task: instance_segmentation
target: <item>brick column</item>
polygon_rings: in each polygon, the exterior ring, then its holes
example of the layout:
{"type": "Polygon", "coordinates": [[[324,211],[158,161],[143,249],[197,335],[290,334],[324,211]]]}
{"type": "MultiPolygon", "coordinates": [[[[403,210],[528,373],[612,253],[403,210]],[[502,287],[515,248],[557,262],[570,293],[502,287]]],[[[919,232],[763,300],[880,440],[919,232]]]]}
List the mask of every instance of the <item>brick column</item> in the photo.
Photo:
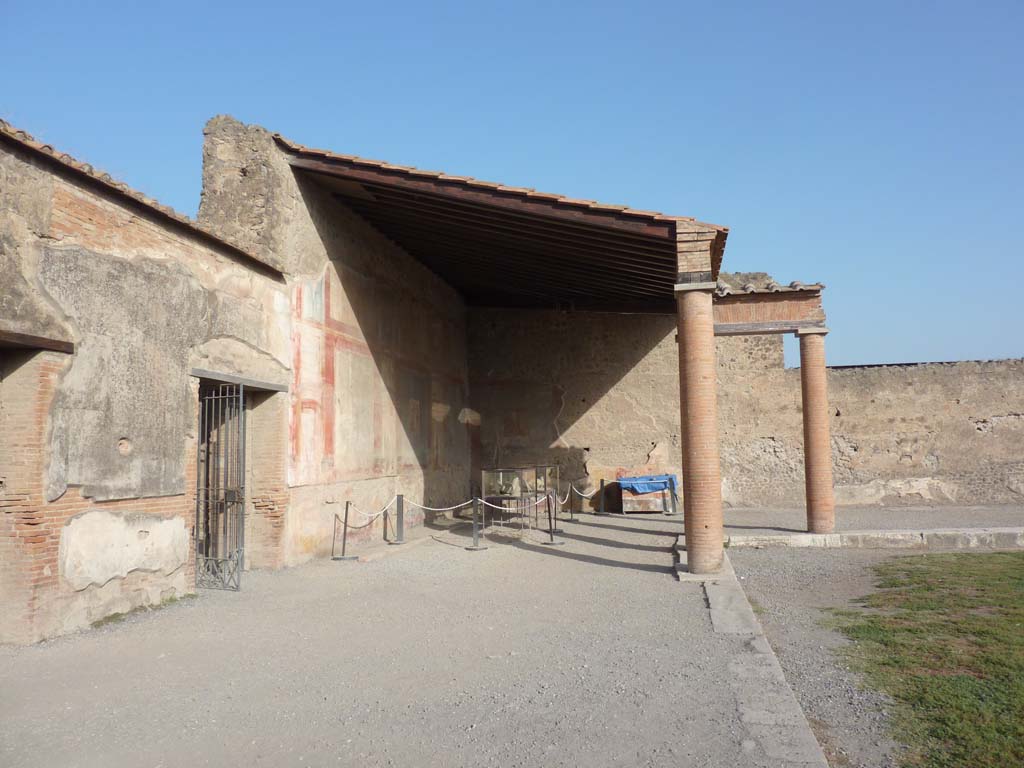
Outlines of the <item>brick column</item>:
{"type": "Polygon", "coordinates": [[[677,286],[677,297],[683,465],[684,520],[688,569],[694,573],[712,573],[720,570],[723,560],[723,524],[718,434],[717,395],[717,376],[712,299],[714,283],[689,286],[677,286]]]}
{"type": "Polygon", "coordinates": [[[808,531],[815,533],[829,533],[833,531],[835,522],[832,465],[824,344],[824,336],[828,331],[815,329],[797,332],[800,342],[802,407],[803,412],[806,503],[808,531]]]}

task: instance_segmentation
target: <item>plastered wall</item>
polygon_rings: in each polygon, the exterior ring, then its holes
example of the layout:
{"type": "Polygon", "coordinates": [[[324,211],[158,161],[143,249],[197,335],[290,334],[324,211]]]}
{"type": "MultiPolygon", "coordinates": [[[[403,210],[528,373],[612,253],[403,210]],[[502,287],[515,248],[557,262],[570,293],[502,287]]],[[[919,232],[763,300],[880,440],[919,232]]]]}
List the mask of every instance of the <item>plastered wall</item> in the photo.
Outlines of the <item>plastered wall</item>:
{"type": "Polygon", "coordinates": [[[73,342],[75,354],[1,349],[3,370],[0,392],[5,423],[0,465],[0,537],[19,574],[0,579],[0,640],[29,641],[79,628],[113,613],[156,603],[194,591],[192,536],[194,522],[196,379],[189,375],[193,366],[285,384],[289,378],[291,338],[289,298],[284,280],[165,221],[141,207],[121,200],[31,154],[5,144],[0,150],[0,254],[5,282],[0,297],[0,330],[73,342]]]}
{"type": "MultiPolygon", "coordinates": [[[[372,514],[398,493],[427,506],[443,506],[464,500],[469,492],[470,447],[464,305],[458,293],[334,199],[326,183],[293,173],[286,156],[266,130],[221,116],[207,124],[204,154],[204,190],[199,220],[280,266],[288,274],[292,312],[292,367],[288,475],[290,499],[283,526],[283,563],[292,564],[330,553],[336,519],[347,501],[372,514]]],[[[352,532],[355,539],[381,536],[380,520],[352,532]]],[[[407,523],[421,522],[422,513],[409,504],[407,523]]],[[[366,522],[359,512],[353,512],[353,524],[366,522]]]]}

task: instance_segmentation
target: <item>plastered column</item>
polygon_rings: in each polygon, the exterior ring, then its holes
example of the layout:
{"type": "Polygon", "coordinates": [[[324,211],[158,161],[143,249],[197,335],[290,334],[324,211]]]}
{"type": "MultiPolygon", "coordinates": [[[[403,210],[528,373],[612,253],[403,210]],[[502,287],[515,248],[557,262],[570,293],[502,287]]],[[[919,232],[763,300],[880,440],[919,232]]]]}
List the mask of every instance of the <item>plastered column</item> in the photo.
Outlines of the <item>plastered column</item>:
{"type": "Polygon", "coordinates": [[[799,332],[801,362],[801,383],[803,418],[806,504],[808,532],[816,533],[829,533],[834,530],[835,522],[833,480],[825,359],[824,339],[826,331],[822,329],[811,332],[803,331],[799,332]]]}
{"type": "Polygon", "coordinates": [[[708,289],[677,290],[681,417],[683,448],[683,488],[685,504],[685,532],[688,569],[694,573],[712,573],[721,569],[723,558],[723,527],[717,405],[717,377],[712,300],[712,291],[708,289]]]}

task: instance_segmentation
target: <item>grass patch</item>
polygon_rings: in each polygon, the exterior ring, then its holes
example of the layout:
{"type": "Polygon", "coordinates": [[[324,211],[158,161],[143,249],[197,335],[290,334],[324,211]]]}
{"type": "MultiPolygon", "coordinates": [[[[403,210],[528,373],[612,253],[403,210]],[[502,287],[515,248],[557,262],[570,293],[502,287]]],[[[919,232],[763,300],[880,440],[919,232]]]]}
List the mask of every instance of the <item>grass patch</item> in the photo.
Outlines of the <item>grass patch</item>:
{"type": "Polygon", "coordinates": [[[833,624],[855,643],[846,650],[852,665],[864,673],[869,683],[891,696],[897,704],[893,716],[898,738],[912,748],[904,760],[907,765],[934,768],[967,767],[980,768],[1024,765],[1024,552],[978,554],[963,553],[897,558],[876,567],[879,591],[859,600],[862,611],[834,611],[833,624]]]}

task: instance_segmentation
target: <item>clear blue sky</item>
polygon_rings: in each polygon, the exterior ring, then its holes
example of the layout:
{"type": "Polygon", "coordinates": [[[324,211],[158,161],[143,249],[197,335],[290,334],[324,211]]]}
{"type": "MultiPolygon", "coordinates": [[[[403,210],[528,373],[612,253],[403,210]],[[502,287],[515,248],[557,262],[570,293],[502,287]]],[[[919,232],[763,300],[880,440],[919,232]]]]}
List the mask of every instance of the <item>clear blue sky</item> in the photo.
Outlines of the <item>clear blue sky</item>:
{"type": "Polygon", "coordinates": [[[218,112],[263,125],[308,145],[712,221],[731,227],[725,268],[769,271],[780,280],[824,281],[830,322],[829,363],[1024,357],[1024,2],[598,3],[241,3],[18,3],[0,0],[0,116],[192,216],[199,205],[202,124],[218,112]]]}

